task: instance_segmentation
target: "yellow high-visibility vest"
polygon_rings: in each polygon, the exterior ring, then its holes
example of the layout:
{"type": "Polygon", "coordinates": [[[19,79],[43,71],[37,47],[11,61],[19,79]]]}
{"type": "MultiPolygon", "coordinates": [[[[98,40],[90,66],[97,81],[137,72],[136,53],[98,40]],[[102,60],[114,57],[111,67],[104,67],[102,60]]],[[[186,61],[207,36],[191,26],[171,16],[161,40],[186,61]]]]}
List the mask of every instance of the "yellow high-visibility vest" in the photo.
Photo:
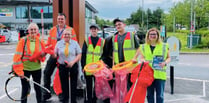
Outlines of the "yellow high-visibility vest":
{"type": "Polygon", "coordinates": [[[147,62],[148,61],[149,61],[149,65],[153,68],[154,72],[154,78],[157,79],[166,80],[166,65],[163,69],[159,70],[160,69],[155,69],[152,67],[152,63],[154,56],[163,56],[164,60],[167,58],[168,48],[168,44],[164,43],[159,43],[161,44],[156,44],[155,48],[152,54],[152,51],[151,53],[150,45],[148,44],[142,44],[144,45],[140,46],[140,49],[142,53],[142,54],[147,62]]]}
{"type": "MultiPolygon", "coordinates": [[[[91,37],[88,37],[88,40],[86,40],[87,45],[88,49],[87,47],[86,63],[87,64],[94,62],[95,62],[99,61],[101,54],[102,56],[103,48],[104,40],[101,38],[100,37],[94,49],[92,42],[91,37]]],[[[86,71],[86,75],[93,75],[91,73],[87,72],[86,71]]]]}
{"type": "MultiPolygon", "coordinates": [[[[127,32],[126,36],[123,43],[123,47],[124,59],[125,61],[129,61],[129,60],[133,59],[134,56],[136,52],[134,40],[134,34],[132,34],[129,32],[127,32]]],[[[116,64],[119,63],[119,59],[118,48],[118,35],[117,33],[114,37],[113,35],[113,41],[114,47],[113,46],[114,50],[113,48],[114,54],[114,61],[116,64]]]]}

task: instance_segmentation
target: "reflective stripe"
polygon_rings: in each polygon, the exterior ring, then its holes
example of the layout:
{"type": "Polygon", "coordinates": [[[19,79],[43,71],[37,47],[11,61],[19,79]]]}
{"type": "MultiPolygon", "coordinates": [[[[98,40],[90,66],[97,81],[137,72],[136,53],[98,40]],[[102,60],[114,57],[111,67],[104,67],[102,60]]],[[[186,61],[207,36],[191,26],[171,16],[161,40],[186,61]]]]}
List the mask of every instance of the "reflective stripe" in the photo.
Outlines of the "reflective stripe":
{"type": "Polygon", "coordinates": [[[31,57],[25,57],[24,55],[23,59],[29,59],[31,57]]]}
{"type": "Polygon", "coordinates": [[[41,39],[40,37],[39,39],[39,51],[41,51],[42,50],[41,39]]]}
{"type": "Polygon", "coordinates": [[[92,54],[100,56],[101,53],[97,53],[91,52],[87,52],[87,54],[92,54]]]}
{"type": "Polygon", "coordinates": [[[26,57],[24,56],[28,57],[26,56],[32,56],[32,54],[30,54],[27,53],[23,56],[26,57]]]}
{"type": "Polygon", "coordinates": [[[55,37],[50,37],[51,39],[56,40],[58,39],[55,37]]]}
{"type": "Polygon", "coordinates": [[[18,61],[20,62],[14,62],[13,65],[18,65],[22,63],[22,61],[18,61]]]}
{"type": "Polygon", "coordinates": [[[134,38],[134,34],[131,33],[130,36],[130,38],[132,45],[131,44],[132,48],[135,48],[135,44],[134,40],[135,42],[134,38]]]}
{"type": "Polygon", "coordinates": [[[159,71],[166,72],[166,69],[155,69],[155,71],[159,71]]]}
{"type": "Polygon", "coordinates": [[[20,55],[24,54],[21,52],[15,52],[15,54],[20,55]]]}
{"type": "MultiPolygon", "coordinates": [[[[150,52],[151,48],[150,50],[150,45],[148,44],[143,44],[140,48],[140,49],[142,52],[143,56],[144,56],[146,61],[149,61],[149,64],[152,68],[152,61],[154,56],[159,55],[163,56],[164,57],[163,59],[165,60],[167,56],[168,55],[166,55],[168,51],[167,50],[167,44],[159,43],[161,44],[156,44],[155,48],[152,54],[151,50],[150,52]]],[[[154,69],[153,67],[154,73],[154,78],[157,79],[166,80],[166,65],[164,68],[160,69],[154,69]]]]}
{"type": "MultiPolygon", "coordinates": [[[[86,40],[87,48],[86,63],[87,64],[94,62],[99,61],[99,59],[102,53],[103,47],[102,49],[103,45],[103,40],[104,39],[100,38],[99,39],[97,42],[95,47],[94,48],[90,37],[89,36],[86,40]]],[[[84,73],[88,76],[93,74],[92,73],[86,72],[84,73]]]]}
{"type": "Polygon", "coordinates": [[[148,61],[150,63],[154,62],[152,61],[154,60],[145,60],[148,61]]]}
{"type": "MultiPolygon", "coordinates": [[[[135,50],[135,48],[125,48],[122,50],[135,50]]],[[[119,50],[114,50],[114,52],[117,52],[119,50]]]]}
{"type": "Polygon", "coordinates": [[[74,37],[76,37],[76,35],[72,35],[72,39],[74,37]]]}
{"type": "MultiPolygon", "coordinates": [[[[145,53],[145,50],[144,45],[143,43],[142,48],[143,53],[145,53]]],[[[145,56],[144,54],[144,58],[147,58],[145,56]]]]}
{"type": "MultiPolygon", "coordinates": [[[[135,46],[134,43],[134,38],[133,34],[132,34],[129,32],[128,31],[124,39],[123,44],[123,49],[122,47],[124,55],[124,60],[126,61],[131,60],[134,56],[136,52],[135,46]]],[[[117,63],[119,62],[118,45],[118,35],[120,34],[115,35],[117,36],[113,36],[112,40],[113,44],[113,52],[114,52],[113,54],[114,62],[117,63]]]]}
{"type": "Polygon", "coordinates": [[[102,55],[103,51],[103,49],[104,39],[101,39],[101,44],[100,51],[100,55],[102,55]]]}
{"type": "Polygon", "coordinates": [[[164,59],[165,56],[166,48],[166,44],[164,42],[163,44],[163,48],[162,51],[163,49],[162,53],[164,59]]]}

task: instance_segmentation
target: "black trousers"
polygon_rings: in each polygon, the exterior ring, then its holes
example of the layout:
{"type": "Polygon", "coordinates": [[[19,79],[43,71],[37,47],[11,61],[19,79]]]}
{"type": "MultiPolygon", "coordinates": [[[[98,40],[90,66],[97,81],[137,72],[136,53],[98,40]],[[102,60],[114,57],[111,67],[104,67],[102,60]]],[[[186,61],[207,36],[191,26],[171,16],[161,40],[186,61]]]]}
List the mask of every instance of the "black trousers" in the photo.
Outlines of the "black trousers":
{"type": "MultiPolygon", "coordinates": [[[[47,62],[47,64],[44,71],[44,87],[50,90],[51,78],[52,75],[57,65],[56,62],[57,64],[57,59],[50,56],[47,62]]],[[[52,95],[48,93],[49,92],[43,91],[43,96],[52,95]]]]}
{"type": "MultiPolygon", "coordinates": [[[[25,71],[24,69],[24,76],[28,77],[29,78],[32,74],[33,81],[34,81],[40,84],[41,82],[41,68],[40,70],[32,71],[25,71]]],[[[30,85],[28,81],[27,80],[23,78],[22,80],[21,78],[22,90],[21,98],[24,98],[29,92],[30,85]]],[[[37,103],[41,103],[41,102],[42,98],[41,100],[42,94],[41,96],[42,91],[41,93],[41,88],[35,84],[34,83],[34,88],[36,93],[36,97],[37,103]]],[[[27,98],[23,100],[22,99],[21,103],[27,103],[27,98]]]]}
{"type": "Polygon", "coordinates": [[[96,103],[97,99],[96,97],[94,85],[95,85],[95,77],[93,75],[89,76],[87,76],[85,75],[86,80],[87,92],[87,100],[85,100],[85,103],[96,103]]]}
{"type": "Polygon", "coordinates": [[[78,69],[78,65],[76,62],[71,68],[67,68],[66,65],[60,64],[58,68],[59,68],[60,81],[61,81],[62,92],[63,100],[60,100],[64,103],[68,103],[69,99],[69,71],[70,73],[70,79],[71,95],[71,103],[77,103],[76,100],[76,95],[77,83],[78,69]]]}

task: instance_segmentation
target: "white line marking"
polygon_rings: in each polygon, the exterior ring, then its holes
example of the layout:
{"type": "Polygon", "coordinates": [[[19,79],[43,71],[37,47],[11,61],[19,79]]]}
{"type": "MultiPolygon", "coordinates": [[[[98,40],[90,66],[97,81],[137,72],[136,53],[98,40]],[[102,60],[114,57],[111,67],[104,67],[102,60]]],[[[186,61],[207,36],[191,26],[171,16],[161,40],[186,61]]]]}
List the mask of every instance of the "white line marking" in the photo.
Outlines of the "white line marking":
{"type": "MultiPolygon", "coordinates": [[[[172,102],[185,100],[190,100],[194,99],[194,97],[189,97],[191,98],[185,98],[179,99],[169,100],[165,100],[165,102],[172,102]]],[[[199,98],[204,97],[202,96],[195,96],[195,98],[199,98]]]]}
{"type": "Polygon", "coordinates": [[[204,80],[203,83],[203,97],[206,97],[206,88],[205,84],[206,84],[204,80]]]}
{"type": "MultiPolygon", "coordinates": [[[[180,79],[184,80],[197,81],[204,82],[202,81],[209,82],[209,80],[205,80],[197,79],[186,78],[180,77],[174,77],[174,79],[180,79]]],[[[167,76],[167,78],[170,78],[170,76],[167,76]]]]}
{"type": "MultiPolygon", "coordinates": [[[[9,92],[7,93],[10,94],[18,90],[17,89],[17,88],[9,92]]],[[[5,94],[1,96],[0,99],[0,100],[6,97],[8,95],[5,94]]]]}
{"type": "Polygon", "coordinates": [[[0,56],[10,55],[14,55],[14,53],[10,53],[6,54],[0,54],[0,56]]]}

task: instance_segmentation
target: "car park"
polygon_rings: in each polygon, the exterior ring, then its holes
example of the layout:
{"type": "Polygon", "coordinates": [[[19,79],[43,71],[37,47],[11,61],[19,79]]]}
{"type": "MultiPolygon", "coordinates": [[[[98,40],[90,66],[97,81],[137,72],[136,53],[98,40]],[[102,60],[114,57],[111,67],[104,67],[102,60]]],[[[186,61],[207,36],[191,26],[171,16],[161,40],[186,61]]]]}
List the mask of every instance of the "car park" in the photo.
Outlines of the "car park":
{"type": "Polygon", "coordinates": [[[0,43],[7,42],[9,43],[11,40],[11,34],[10,30],[6,29],[2,29],[1,27],[0,32],[0,43]]]}

